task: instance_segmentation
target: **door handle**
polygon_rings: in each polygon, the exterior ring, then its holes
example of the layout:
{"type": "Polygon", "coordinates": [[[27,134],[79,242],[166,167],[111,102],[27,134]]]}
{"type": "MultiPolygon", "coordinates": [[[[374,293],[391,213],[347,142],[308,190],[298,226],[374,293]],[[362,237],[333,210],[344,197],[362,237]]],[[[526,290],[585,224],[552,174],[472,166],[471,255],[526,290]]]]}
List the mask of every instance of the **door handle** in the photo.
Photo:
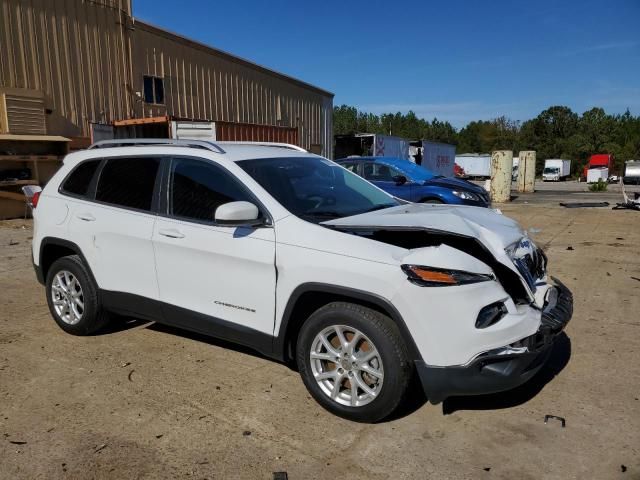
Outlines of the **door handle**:
{"type": "Polygon", "coordinates": [[[179,239],[185,237],[185,235],[176,229],[160,229],[158,233],[163,236],[171,238],[179,239]]]}
{"type": "Polygon", "coordinates": [[[97,219],[90,213],[83,213],[77,215],[77,218],[84,221],[94,221],[97,219]]]}

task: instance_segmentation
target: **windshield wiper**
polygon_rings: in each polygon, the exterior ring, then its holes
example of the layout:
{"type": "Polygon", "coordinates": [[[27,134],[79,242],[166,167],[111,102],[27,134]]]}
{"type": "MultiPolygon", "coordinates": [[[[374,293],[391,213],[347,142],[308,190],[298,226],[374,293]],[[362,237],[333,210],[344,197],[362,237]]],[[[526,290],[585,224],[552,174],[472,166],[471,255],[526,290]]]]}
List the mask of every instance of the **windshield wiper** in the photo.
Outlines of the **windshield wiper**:
{"type": "Polygon", "coordinates": [[[304,216],[323,217],[333,217],[338,218],[342,216],[343,215],[335,211],[309,211],[311,212],[306,212],[303,214],[304,216]]]}

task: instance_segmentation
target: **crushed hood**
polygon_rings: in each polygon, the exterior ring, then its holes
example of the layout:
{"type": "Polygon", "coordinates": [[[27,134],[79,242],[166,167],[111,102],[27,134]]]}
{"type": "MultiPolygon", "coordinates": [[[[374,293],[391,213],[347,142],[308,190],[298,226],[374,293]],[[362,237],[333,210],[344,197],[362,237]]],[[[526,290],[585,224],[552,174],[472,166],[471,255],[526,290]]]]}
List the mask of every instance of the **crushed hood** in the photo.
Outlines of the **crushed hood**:
{"type": "Polygon", "coordinates": [[[504,249],[523,238],[526,234],[517,222],[491,209],[465,206],[422,204],[409,204],[323,222],[324,225],[340,229],[387,229],[391,230],[404,229],[411,230],[416,229],[432,231],[438,233],[454,234],[478,239],[500,259],[504,254],[504,249]]]}

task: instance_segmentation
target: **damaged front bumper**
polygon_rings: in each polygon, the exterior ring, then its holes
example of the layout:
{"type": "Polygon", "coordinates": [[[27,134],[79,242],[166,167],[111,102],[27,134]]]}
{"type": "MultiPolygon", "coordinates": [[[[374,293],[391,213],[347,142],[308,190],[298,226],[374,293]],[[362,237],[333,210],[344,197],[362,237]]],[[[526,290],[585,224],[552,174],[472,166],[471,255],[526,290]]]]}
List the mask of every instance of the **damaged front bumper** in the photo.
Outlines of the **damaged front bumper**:
{"type": "Polygon", "coordinates": [[[536,333],[509,345],[482,353],[465,365],[446,367],[429,366],[423,361],[416,361],[416,366],[424,391],[430,403],[436,404],[451,396],[488,394],[512,389],[528,381],[540,370],[550,355],[554,341],[570,320],[573,312],[573,297],[568,288],[554,277],[554,285],[549,288],[546,301],[541,313],[541,325],[536,333]]]}

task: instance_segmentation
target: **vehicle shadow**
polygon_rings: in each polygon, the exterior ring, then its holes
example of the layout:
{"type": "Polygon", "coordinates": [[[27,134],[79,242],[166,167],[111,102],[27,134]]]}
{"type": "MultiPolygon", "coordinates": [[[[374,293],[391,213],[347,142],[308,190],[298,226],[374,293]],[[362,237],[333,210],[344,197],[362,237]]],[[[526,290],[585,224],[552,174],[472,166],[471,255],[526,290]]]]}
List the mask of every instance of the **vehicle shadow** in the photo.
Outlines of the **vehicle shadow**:
{"type": "Polygon", "coordinates": [[[124,317],[117,315],[119,316],[114,316],[114,321],[110,321],[107,325],[97,332],[98,336],[116,334],[121,332],[138,328],[143,328],[155,322],[130,317],[124,317]]]}
{"type": "Polygon", "coordinates": [[[526,383],[509,391],[486,395],[451,397],[443,402],[442,409],[444,415],[448,415],[460,410],[495,410],[509,408],[523,404],[535,397],[549,382],[563,370],[568,363],[571,355],[571,342],[568,336],[563,332],[558,337],[554,343],[549,359],[537,374],[526,383]]]}

